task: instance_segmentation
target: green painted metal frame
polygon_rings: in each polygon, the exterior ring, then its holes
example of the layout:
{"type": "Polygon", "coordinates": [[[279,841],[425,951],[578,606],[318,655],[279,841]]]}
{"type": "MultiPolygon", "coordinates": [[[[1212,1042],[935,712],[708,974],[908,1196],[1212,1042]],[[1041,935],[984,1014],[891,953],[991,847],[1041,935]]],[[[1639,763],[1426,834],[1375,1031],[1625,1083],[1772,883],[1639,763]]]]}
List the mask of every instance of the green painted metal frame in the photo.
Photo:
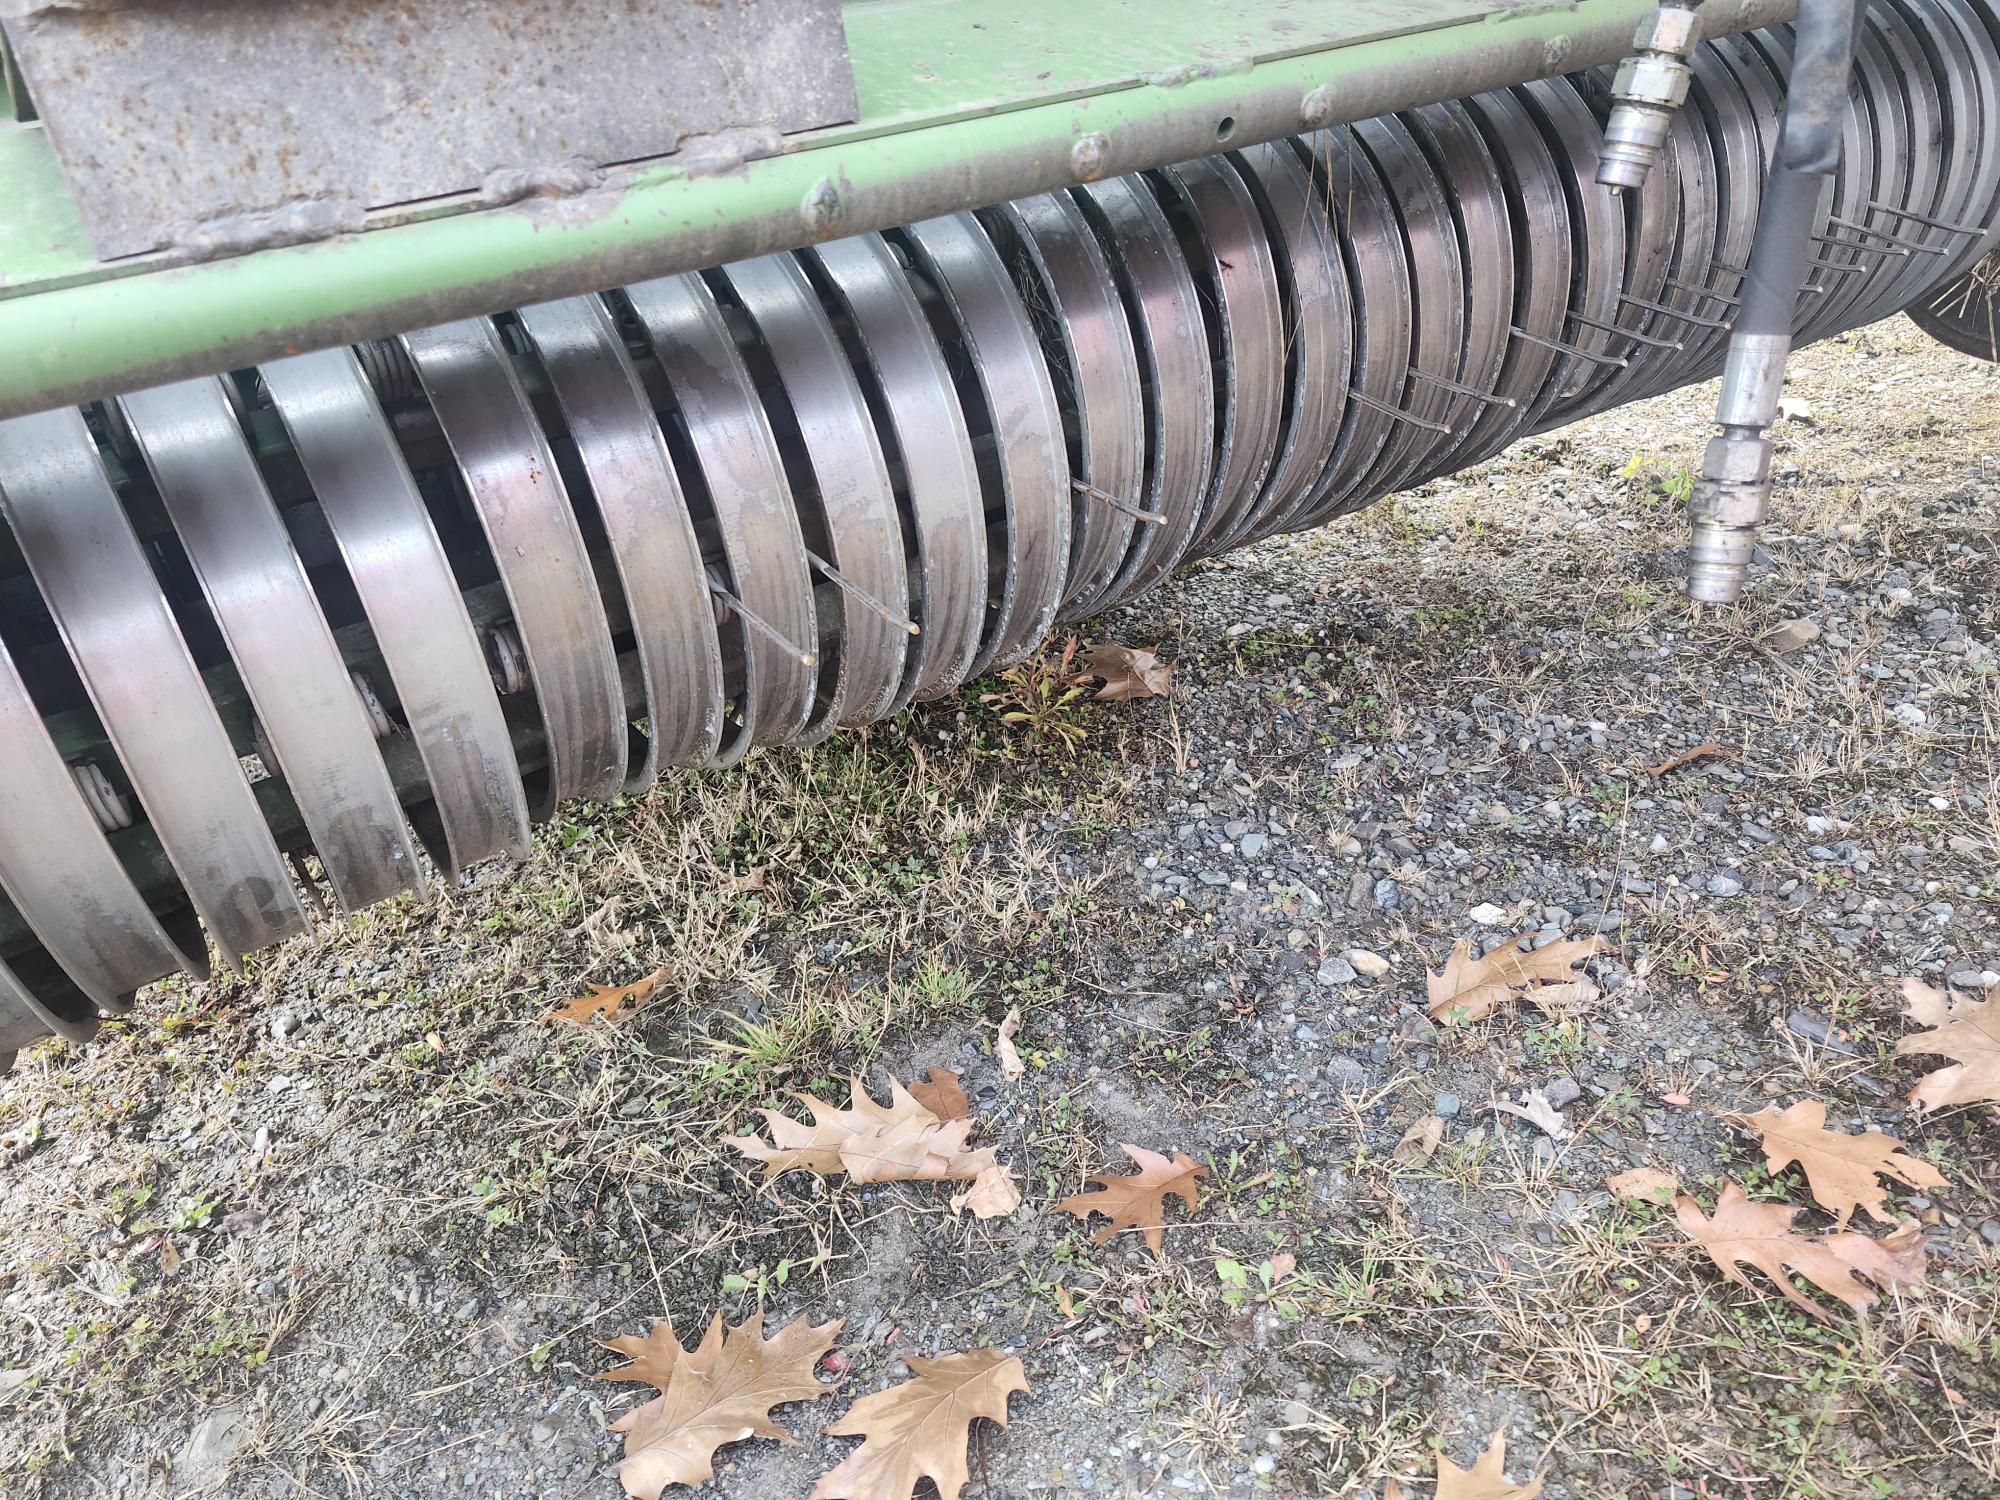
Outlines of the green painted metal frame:
{"type": "MultiPolygon", "coordinates": [[[[0,417],[446,320],[699,267],[1011,198],[1621,58],[1651,0],[1226,0],[850,0],[844,14],[863,110],[858,123],[793,136],[785,153],[696,176],[677,157],[630,167],[611,185],[578,196],[497,207],[448,200],[389,210],[358,235],[206,259],[159,254],[106,265],[94,261],[40,126],[0,122],[0,417]]],[[[1700,9],[1711,34],[1790,20],[1797,0],[1709,0],[1700,9]]]]}

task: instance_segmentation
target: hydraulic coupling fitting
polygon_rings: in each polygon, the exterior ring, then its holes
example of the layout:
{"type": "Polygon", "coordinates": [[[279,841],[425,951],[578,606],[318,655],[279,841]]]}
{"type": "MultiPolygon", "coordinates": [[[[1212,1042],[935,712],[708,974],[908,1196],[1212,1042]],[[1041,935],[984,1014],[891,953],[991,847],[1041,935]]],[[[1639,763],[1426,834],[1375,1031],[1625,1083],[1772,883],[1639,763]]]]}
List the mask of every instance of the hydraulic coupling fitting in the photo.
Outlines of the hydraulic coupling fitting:
{"type": "Polygon", "coordinates": [[[1776,414],[1790,342],[1788,335],[1739,334],[1733,339],[1726,362],[1717,415],[1718,430],[1707,445],[1701,472],[1688,501],[1692,531],[1687,581],[1689,596],[1702,603],[1725,604],[1739,599],[1768,506],[1773,445],[1767,431],[1776,414]]]}
{"type": "Polygon", "coordinates": [[[1771,443],[1761,430],[1734,428],[1716,435],[1708,444],[1701,475],[1688,501],[1692,533],[1686,585],[1691,598],[1704,603],[1725,604],[1739,599],[1770,496],[1771,443]]]}
{"type": "Polygon", "coordinates": [[[1674,113],[1687,97],[1691,76],[1688,59],[1701,37],[1701,22],[1694,10],[1677,4],[1663,5],[1639,25],[1634,37],[1635,52],[1620,65],[1613,84],[1613,105],[1605,130],[1605,139],[1596,176],[1597,182],[1616,191],[1641,186],[1664,147],[1674,113]]]}

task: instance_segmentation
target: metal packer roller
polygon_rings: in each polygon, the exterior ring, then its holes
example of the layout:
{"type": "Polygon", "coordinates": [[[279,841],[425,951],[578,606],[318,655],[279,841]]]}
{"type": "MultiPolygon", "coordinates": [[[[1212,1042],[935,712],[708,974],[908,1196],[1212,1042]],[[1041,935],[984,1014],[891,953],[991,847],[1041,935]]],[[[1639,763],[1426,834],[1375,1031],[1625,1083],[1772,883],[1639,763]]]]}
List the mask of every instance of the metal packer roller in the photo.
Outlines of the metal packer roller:
{"type": "MultiPolygon", "coordinates": [[[[52,1032],[80,1040],[149,982],[284,941],[329,909],[351,911],[526,849],[532,825],[565,801],[642,790],[672,767],[717,766],[875,721],[1028,656],[1053,630],[1125,603],[1199,558],[1326,522],[1580,417],[1741,366],[1739,310],[1776,301],[1782,350],[1904,311],[1989,359],[2000,208],[2000,9],[1990,0],[1877,0],[1844,8],[1750,0],[1667,11],[1611,0],[1552,9],[1434,0],[1344,6],[1057,4],[942,4],[642,5],[588,37],[567,6],[506,0],[512,47],[610,71],[601,87],[423,97],[418,60],[380,38],[377,0],[303,6],[288,20],[227,0],[101,8],[6,0],[10,120],[1,126],[0,418],[0,1052],[52,1032]],[[339,39],[355,41],[354,74],[265,138],[221,126],[216,102],[287,62],[317,86],[339,39]],[[1832,145],[1815,167],[1786,157],[1794,65],[1832,145]],[[310,159],[277,175],[246,163],[286,149],[310,159]]],[[[1729,532],[1702,597],[1730,597],[1755,526],[1730,519],[1756,464],[1725,444],[1706,521],[1729,532]]],[[[430,44],[465,66],[521,69],[480,22],[454,21],[430,44]]]]}

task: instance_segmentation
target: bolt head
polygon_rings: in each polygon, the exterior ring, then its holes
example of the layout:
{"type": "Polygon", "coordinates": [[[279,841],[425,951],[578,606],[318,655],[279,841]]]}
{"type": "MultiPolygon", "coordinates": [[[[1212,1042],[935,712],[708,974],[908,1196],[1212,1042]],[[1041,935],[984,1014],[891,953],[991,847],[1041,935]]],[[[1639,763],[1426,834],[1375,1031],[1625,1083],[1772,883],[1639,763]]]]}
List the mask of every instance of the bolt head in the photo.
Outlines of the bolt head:
{"type": "Polygon", "coordinates": [[[1110,158],[1110,140],[1102,132],[1090,132],[1078,138],[1071,147],[1069,158],[1072,172],[1080,181],[1095,181],[1106,173],[1110,158]]]}

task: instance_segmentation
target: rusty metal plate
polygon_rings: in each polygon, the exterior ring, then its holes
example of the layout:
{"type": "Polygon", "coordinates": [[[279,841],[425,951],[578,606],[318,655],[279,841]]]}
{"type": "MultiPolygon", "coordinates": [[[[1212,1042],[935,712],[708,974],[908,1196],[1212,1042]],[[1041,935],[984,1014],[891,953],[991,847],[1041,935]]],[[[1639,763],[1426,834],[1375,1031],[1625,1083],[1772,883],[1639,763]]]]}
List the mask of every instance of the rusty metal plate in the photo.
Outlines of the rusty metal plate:
{"type": "Polygon", "coordinates": [[[100,259],[174,246],[241,250],[359,230],[369,208],[470,192],[491,203],[581,193],[600,182],[605,165],[671,154],[697,139],[723,161],[776,153],[782,134],[854,119],[859,110],[837,0],[629,0],[593,7],[552,0],[210,0],[0,0],[10,39],[100,259]]]}

